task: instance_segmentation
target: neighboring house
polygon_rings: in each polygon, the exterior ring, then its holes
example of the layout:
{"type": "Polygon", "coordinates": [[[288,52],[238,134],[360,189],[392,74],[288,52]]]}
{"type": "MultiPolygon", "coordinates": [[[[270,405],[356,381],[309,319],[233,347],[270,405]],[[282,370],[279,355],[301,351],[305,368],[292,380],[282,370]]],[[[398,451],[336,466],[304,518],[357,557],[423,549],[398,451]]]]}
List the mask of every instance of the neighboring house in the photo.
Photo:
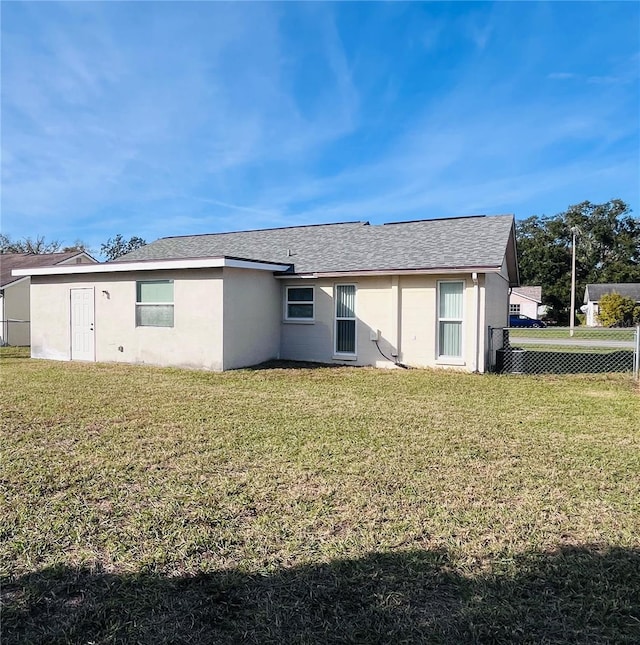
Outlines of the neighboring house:
{"type": "Polygon", "coordinates": [[[488,327],[506,327],[509,287],[519,285],[513,215],[417,221],[379,225],[357,222],[166,238],[155,241],[112,262],[93,266],[57,266],[16,272],[32,279],[32,357],[62,360],[110,361],[224,370],[253,365],[272,359],[359,365],[394,366],[395,362],[413,366],[441,366],[481,372],[488,368],[488,327]]]}
{"type": "Polygon", "coordinates": [[[541,294],[542,290],[542,286],[522,286],[520,287],[514,287],[511,291],[509,298],[509,315],[515,315],[522,314],[534,319],[538,319],[539,308],[541,304],[542,300],[541,294]]]}
{"type": "Polygon", "coordinates": [[[584,296],[584,305],[581,307],[581,311],[586,314],[586,326],[599,326],[598,314],[599,312],[599,301],[603,296],[611,293],[615,293],[633,299],[635,302],[640,303],[640,283],[604,283],[600,284],[587,284],[584,296]]]}
{"type": "Polygon", "coordinates": [[[0,254],[0,345],[25,346],[29,345],[30,331],[30,307],[29,294],[30,278],[26,276],[12,276],[13,269],[26,269],[54,265],[58,265],[94,263],[98,262],[85,252],[79,251],[43,254],[11,253],[0,254]]]}

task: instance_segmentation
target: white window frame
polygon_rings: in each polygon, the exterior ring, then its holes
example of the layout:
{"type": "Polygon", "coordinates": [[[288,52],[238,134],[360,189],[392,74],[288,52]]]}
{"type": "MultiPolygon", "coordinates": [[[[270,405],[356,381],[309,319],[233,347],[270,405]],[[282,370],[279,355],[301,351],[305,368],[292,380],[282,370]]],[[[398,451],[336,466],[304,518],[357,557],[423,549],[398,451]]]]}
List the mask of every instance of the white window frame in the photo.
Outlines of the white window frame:
{"type": "Polygon", "coordinates": [[[510,303],[509,306],[509,315],[519,315],[521,306],[520,303],[510,303]]]}
{"type": "Polygon", "coordinates": [[[316,309],[315,304],[315,287],[312,285],[303,284],[305,285],[288,285],[285,287],[284,302],[284,321],[294,323],[306,324],[315,322],[315,313],[316,309]],[[299,304],[312,305],[312,317],[290,317],[288,314],[288,308],[289,304],[299,304]],[[289,289],[312,289],[312,301],[293,301],[289,299],[289,289]]]}
{"type": "Polygon", "coordinates": [[[356,313],[357,301],[357,285],[354,283],[339,283],[334,285],[334,305],[333,309],[334,325],[334,335],[333,346],[334,352],[333,354],[334,358],[355,360],[357,356],[357,317],[356,313]],[[339,352],[337,349],[338,334],[337,330],[339,321],[350,321],[354,321],[354,352],[339,352]],[[354,289],[354,317],[338,317],[337,314],[338,301],[337,296],[338,287],[345,287],[351,285],[354,289]]]}
{"type": "Polygon", "coordinates": [[[157,328],[165,328],[170,329],[175,327],[175,284],[173,279],[151,279],[149,280],[136,280],[135,285],[136,294],[135,295],[135,324],[136,328],[150,327],[157,328]],[[140,302],[138,299],[138,284],[149,283],[161,283],[170,283],[172,287],[173,302],[140,302]],[[162,325],[140,324],[138,321],[138,310],[142,307],[149,307],[151,306],[171,306],[173,314],[171,325],[162,325]]]}
{"type": "Polygon", "coordinates": [[[464,319],[465,321],[465,304],[466,280],[441,280],[437,282],[436,303],[437,316],[436,317],[436,360],[441,363],[454,364],[464,364],[465,348],[464,319]],[[462,284],[462,312],[460,318],[444,318],[440,316],[440,284],[450,284],[452,283],[462,284]],[[460,344],[460,355],[452,355],[442,354],[440,348],[440,330],[441,322],[459,322],[461,335],[460,344]]]}

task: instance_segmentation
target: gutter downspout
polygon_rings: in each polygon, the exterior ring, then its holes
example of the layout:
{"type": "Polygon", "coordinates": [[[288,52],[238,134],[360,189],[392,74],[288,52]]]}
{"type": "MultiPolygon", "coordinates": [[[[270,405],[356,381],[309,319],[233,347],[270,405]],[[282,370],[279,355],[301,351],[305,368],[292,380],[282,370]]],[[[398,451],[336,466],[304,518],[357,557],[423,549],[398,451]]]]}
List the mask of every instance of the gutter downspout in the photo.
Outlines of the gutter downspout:
{"type": "Polygon", "coordinates": [[[391,342],[393,351],[391,353],[395,363],[397,364],[400,351],[400,335],[399,337],[400,321],[399,277],[395,274],[391,279],[391,342]]]}
{"type": "Polygon", "coordinates": [[[478,272],[472,272],[472,278],[474,289],[475,315],[474,344],[473,365],[473,372],[478,374],[479,370],[480,333],[480,295],[478,275],[478,272]]]}

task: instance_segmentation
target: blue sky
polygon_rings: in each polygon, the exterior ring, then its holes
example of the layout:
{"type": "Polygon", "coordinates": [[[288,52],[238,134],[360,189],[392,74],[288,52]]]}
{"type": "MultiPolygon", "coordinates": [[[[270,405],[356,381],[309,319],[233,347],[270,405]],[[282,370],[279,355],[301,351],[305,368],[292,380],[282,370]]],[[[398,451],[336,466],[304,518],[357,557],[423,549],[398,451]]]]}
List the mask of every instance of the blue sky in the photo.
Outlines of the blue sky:
{"type": "Polygon", "coordinates": [[[560,212],[573,203],[621,198],[640,212],[640,5],[635,2],[364,3],[2,2],[2,231],[16,238],[39,235],[68,242],[80,238],[94,248],[117,232],[153,240],[161,236],[355,220],[379,222],[485,213],[514,213],[518,218],[560,212]]]}

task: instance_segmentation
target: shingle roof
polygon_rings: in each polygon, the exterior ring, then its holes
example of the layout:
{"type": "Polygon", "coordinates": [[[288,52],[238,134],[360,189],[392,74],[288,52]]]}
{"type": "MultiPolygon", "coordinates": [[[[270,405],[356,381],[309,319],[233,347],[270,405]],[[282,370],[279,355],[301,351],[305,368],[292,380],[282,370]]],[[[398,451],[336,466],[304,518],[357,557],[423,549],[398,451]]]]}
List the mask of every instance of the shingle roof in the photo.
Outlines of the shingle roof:
{"type": "Polygon", "coordinates": [[[591,301],[598,302],[603,296],[614,292],[626,297],[631,298],[636,301],[640,302],[640,283],[602,283],[600,284],[588,284],[585,290],[584,303],[591,301]]]}
{"type": "Polygon", "coordinates": [[[117,261],[152,260],[158,259],[227,256],[279,263],[292,264],[296,274],[415,269],[447,269],[473,267],[500,267],[505,259],[513,228],[513,215],[499,215],[427,220],[379,225],[370,225],[366,222],[356,222],[163,238],[121,257],[117,261]]]}
{"type": "Polygon", "coordinates": [[[542,286],[520,286],[512,290],[514,294],[517,294],[534,301],[538,303],[542,302],[542,286]]]}
{"type": "Polygon", "coordinates": [[[71,252],[66,252],[43,254],[13,253],[0,254],[0,288],[4,288],[7,285],[22,278],[11,275],[12,269],[23,269],[55,265],[70,259],[83,253],[82,251],[73,251],[71,252]]]}

